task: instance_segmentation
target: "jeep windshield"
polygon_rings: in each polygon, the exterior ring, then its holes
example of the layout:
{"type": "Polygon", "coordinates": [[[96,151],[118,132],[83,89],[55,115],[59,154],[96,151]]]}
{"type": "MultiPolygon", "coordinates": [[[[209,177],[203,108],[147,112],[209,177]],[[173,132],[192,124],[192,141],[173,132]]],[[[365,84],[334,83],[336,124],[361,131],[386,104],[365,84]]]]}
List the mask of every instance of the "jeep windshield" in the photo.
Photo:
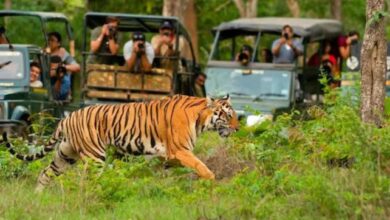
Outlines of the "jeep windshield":
{"type": "Polygon", "coordinates": [[[257,70],[226,68],[220,68],[212,67],[207,70],[208,76],[206,83],[206,92],[212,96],[222,96],[228,93],[232,96],[238,96],[244,98],[249,98],[255,101],[270,100],[288,100],[291,89],[291,73],[283,70],[257,70]]]}
{"type": "Polygon", "coordinates": [[[0,51],[0,80],[9,80],[22,79],[24,76],[24,69],[23,56],[21,52],[17,51],[0,51]]]}

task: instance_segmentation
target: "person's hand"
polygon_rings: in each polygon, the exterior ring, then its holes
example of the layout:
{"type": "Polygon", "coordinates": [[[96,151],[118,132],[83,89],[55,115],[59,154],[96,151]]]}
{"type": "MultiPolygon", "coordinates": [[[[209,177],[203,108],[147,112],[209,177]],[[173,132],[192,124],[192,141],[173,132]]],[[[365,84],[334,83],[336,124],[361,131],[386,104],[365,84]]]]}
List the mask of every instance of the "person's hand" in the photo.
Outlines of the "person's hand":
{"type": "Polygon", "coordinates": [[[133,46],[132,51],[136,53],[139,51],[139,46],[138,48],[139,41],[135,41],[134,43],[133,41],[133,46]]]}
{"type": "Polygon", "coordinates": [[[281,45],[286,43],[287,41],[287,39],[283,37],[281,37],[279,42],[280,42],[281,45]]]}
{"type": "Polygon", "coordinates": [[[169,36],[163,35],[162,35],[160,39],[162,40],[160,41],[164,44],[168,44],[171,43],[171,40],[169,36]]]}
{"type": "Polygon", "coordinates": [[[108,36],[109,34],[109,29],[108,24],[104,24],[102,27],[101,35],[105,35],[108,36]]]}
{"type": "Polygon", "coordinates": [[[357,41],[358,40],[358,36],[356,35],[351,35],[353,36],[349,36],[346,40],[346,42],[349,46],[353,41],[357,41]]]}
{"type": "Polygon", "coordinates": [[[55,77],[56,75],[56,70],[59,64],[57,63],[50,63],[50,77],[55,77]]]}
{"type": "Polygon", "coordinates": [[[291,47],[293,47],[293,40],[292,39],[288,39],[287,41],[286,39],[286,44],[290,46],[291,47]]]}

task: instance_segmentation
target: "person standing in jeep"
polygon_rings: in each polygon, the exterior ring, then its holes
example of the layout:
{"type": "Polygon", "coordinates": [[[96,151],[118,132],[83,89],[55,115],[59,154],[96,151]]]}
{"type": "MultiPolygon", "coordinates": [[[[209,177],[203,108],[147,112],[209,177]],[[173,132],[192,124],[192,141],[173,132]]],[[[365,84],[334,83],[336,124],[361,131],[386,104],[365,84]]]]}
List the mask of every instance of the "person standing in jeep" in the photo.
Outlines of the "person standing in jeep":
{"type": "Polygon", "coordinates": [[[54,94],[54,98],[58,100],[64,100],[68,99],[71,91],[71,76],[72,74],[80,72],[80,66],[70,54],[66,50],[66,49],[61,46],[61,42],[62,38],[58,32],[51,32],[48,34],[50,53],[51,57],[56,56],[60,57],[62,62],[58,63],[51,63],[52,71],[50,72],[51,82],[54,88],[53,92],[54,94]],[[62,65],[61,66],[64,70],[60,78],[57,70],[59,70],[58,65],[62,65]]]}
{"type": "Polygon", "coordinates": [[[90,63],[109,64],[113,64],[116,59],[108,55],[117,55],[119,50],[119,45],[120,37],[117,30],[119,23],[119,18],[109,16],[106,18],[106,22],[103,26],[93,29],[91,35],[90,49],[93,54],[90,55],[87,62],[90,63]],[[99,54],[101,53],[106,54],[98,56],[95,54],[99,54]]]}
{"type": "Polygon", "coordinates": [[[280,38],[274,41],[272,45],[273,63],[293,63],[296,59],[297,57],[303,53],[303,47],[299,39],[293,39],[294,35],[292,27],[289,25],[284,25],[282,29],[282,34],[280,38]]]}

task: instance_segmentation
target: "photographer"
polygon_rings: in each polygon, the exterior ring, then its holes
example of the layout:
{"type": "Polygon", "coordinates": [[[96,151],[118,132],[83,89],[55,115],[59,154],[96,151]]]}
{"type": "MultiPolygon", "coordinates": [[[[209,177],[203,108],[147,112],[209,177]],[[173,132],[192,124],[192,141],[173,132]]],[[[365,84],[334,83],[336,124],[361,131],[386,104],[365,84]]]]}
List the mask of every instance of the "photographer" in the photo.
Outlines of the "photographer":
{"type": "Polygon", "coordinates": [[[339,36],[337,40],[338,46],[338,53],[337,55],[343,60],[339,60],[340,64],[342,62],[340,61],[347,59],[350,55],[351,45],[355,44],[359,40],[359,36],[358,32],[354,31],[350,31],[347,36],[339,36]]]}
{"type": "Polygon", "coordinates": [[[93,54],[89,56],[87,63],[111,64],[114,63],[115,59],[109,56],[97,56],[94,54],[106,53],[113,55],[117,55],[119,48],[120,35],[118,33],[117,29],[119,24],[119,20],[118,18],[110,16],[106,18],[106,23],[101,27],[97,27],[92,30],[91,37],[90,47],[93,54]]]}
{"type": "Polygon", "coordinates": [[[150,43],[146,42],[145,40],[145,36],[143,33],[139,32],[134,32],[131,40],[126,43],[123,48],[124,56],[127,65],[132,72],[148,72],[151,70],[152,64],[154,57],[154,51],[150,43]]]}
{"type": "Polygon", "coordinates": [[[69,98],[71,87],[71,76],[72,74],[80,72],[80,65],[70,55],[65,48],[61,47],[61,43],[62,37],[58,32],[51,32],[48,34],[49,42],[50,55],[53,57],[60,57],[59,61],[51,62],[51,72],[50,70],[51,83],[54,87],[54,91],[53,89],[55,99],[60,100],[65,100],[69,98]]]}
{"type": "Polygon", "coordinates": [[[274,41],[272,45],[273,63],[293,63],[299,55],[301,55],[303,51],[303,47],[300,41],[301,40],[295,39],[293,37],[294,35],[292,27],[288,25],[284,25],[282,29],[282,33],[280,38],[274,41]]]}
{"type": "Polygon", "coordinates": [[[332,55],[333,50],[332,43],[329,41],[324,41],[318,51],[311,56],[307,64],[307,66],[312,67],[319,68],[321,73],[325,74],[328,80],[328,82],[331,88],[334,88],[340,86],[340,72],[337,64],[337,60],[333,53],[332,55]]]}
{"type": "Polygon", "coordinates": [[[239,62],[243,65],[248,65],[251,60],[252,56],[253,50],[251,46],[245,44],[237,55],[236,54],[235,60],[239,62]]]}

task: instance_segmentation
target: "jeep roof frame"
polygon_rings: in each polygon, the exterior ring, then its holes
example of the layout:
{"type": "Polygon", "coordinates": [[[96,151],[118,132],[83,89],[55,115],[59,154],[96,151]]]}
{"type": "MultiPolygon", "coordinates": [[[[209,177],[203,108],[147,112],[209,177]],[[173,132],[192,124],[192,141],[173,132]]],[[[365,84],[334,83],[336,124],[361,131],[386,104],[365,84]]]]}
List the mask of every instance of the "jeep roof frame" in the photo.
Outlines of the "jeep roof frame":
{"type": "MultiPolygon", "coordinates": [[[[66,32],[69,42],[70,49],[70,53],[74,56],[74,39],[73,30],[70,23],[68,19],[64,14],[55,12],[48,12],[32,11],[10,10],[0,10],[0,19],[1,17],[12,16],[28,16],[35,17],[39,19],[41,24],[41,29],[44,35],[44,37],[46,45],[48,45],[49,41],[47,34],[48,34],[47,29],[47,22],[50,21],[60,21],[65,23],[66,32]]],[[[10,43],[14,43],[16,42],[12,42],[10,43]]]]}
{"type": "Polygon", "coordinates": [[[296,36],[302,37],[304,43],[322,40],[328,38],[336,37],[343,31],[343,27],[340,21],[333,19],[322,19],[300,18],[276,17],[264,17],[262,18],[244,18],[238,19],[223,23],[218,26],[213,28],[212,32],[214,35],[223,32],[224,36],[232,37],[238,35],[242,35],[244,31],[244,33],[251,35],[255,35],[259,32],[268,33],[280,34],[283,26],[288,24],[292,27],[296,36]],[[243,31],[239,33],[238,31],[243,31]]]}

